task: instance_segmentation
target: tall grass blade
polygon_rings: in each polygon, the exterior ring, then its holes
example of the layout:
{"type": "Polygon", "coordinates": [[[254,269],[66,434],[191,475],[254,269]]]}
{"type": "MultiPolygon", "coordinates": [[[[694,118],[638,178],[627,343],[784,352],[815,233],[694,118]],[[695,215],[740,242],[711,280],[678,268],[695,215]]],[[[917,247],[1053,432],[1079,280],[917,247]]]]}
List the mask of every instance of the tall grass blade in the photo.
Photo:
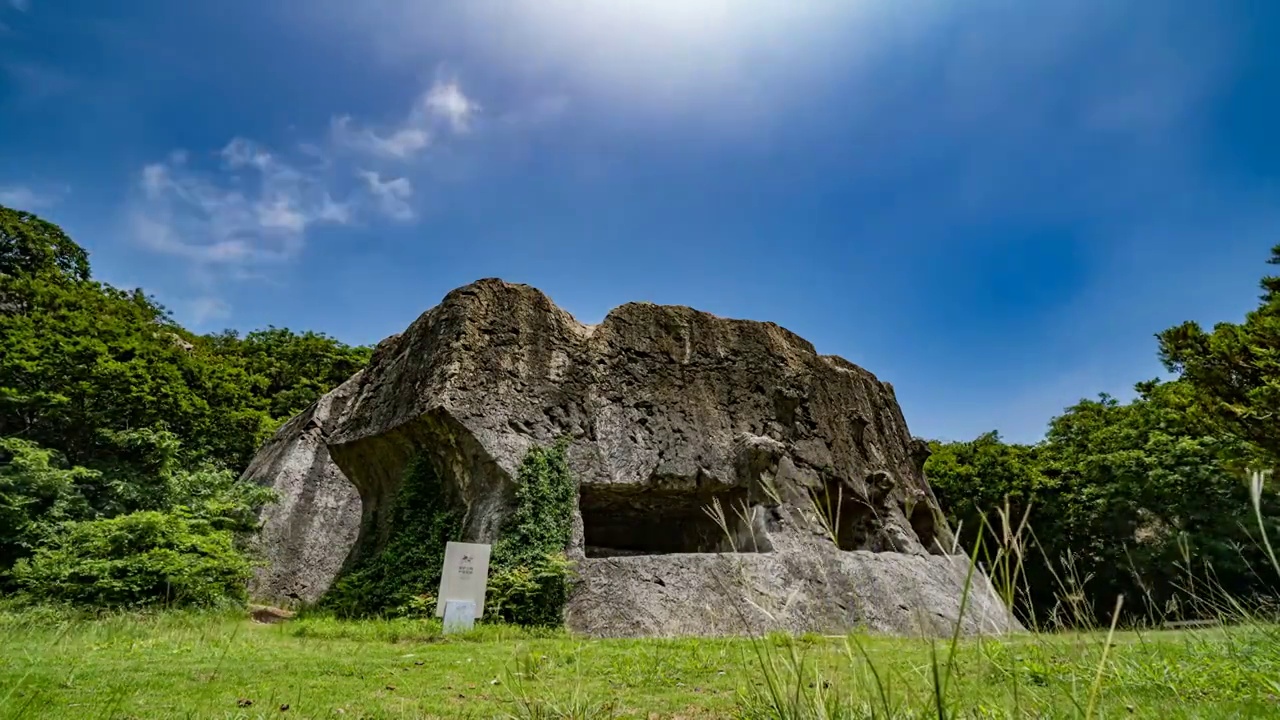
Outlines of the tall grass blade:
{"type": "Polygon", "coordinates": [[[1123,604],[1123,595],[1119,595],[1113,611],[1109,630],[1091,688],[1085,715],[1085,720],[1092,720],[1093,714],[1096,707],[1107,660],[1112,645],[1117,624],[1123,604]]]}

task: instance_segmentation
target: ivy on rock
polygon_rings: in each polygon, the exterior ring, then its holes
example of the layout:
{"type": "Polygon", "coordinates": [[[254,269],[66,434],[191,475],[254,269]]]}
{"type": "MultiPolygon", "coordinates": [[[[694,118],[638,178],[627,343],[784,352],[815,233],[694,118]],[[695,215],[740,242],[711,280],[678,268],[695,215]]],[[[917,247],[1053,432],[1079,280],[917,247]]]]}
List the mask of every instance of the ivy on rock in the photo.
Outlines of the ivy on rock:
{"type": "MultiPolygon", "coordinates": [[[[577,500],[576,485],[567,465],[567,441],[562,440],[549,447],[534,446],[527,452],[518,470],[512,512],[506,520],[492,549],[485,617],[519,625],[559,626],[570,590],[571,566],[564,553],[571,539],[573,516],[577,500]]],[[[427,616],[434,614],[435,594],[440,584],[445,547],[449,541],[461,539],[466,510],[453,488],[443,481],[425,452],[411,461],[390,512],[390,536],[381,550],[368,554],[336,582],[320,603],[340,616],[427,616]]]]}
{"type": "Polygon", "coordinates": [[[565,438],[548,448],[534,446],[525,456],[518,471],[514,510],[504,526],[493,551],[486,604],[487,612],[505,621],[521,625],[554,626],[561,623],[570,588],[571,566],[564,553],[571,539],[573,516],[577,501],[577,488],[569,470],[566,455],[569,444],[565,438]]]}
{"type": "Polygon", "coordinates": [[[458,539],[461,535],[465,513],[458,498],[442,480],[427,455],[421,452],[406,468],[404,480],[392,504],[389,521],[392,532],[382,550],[373,553],[365,552],[354,568],[339,578],[321,601],[321,607],[330,609],[340,616],[368,616],[381,615],[400,616],[429,614],[434,608],[431,596],[439,586],[445,547],[448,541],[458,539]]]}

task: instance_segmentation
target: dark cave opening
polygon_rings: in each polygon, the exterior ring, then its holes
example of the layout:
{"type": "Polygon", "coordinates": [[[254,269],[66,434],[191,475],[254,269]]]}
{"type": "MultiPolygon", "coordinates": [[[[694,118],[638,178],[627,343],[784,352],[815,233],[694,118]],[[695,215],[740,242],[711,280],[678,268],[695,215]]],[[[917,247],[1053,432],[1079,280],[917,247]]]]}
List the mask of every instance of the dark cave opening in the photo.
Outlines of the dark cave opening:
{"type": "Polygon", "coordinates": [[[764,552],[772,549],[760,528],[763,523],[751,521],[764,509],[747,506],[748,495],[746,489],[736,488],[714,491],[625,486],[583,486],[580,491],[579,506],[583,522],[585,554],[590,558],[683,553],[764,552]]]}
{"type": "Polygon", "coordinates": [[[819,489],[809,488],[809,494],[815,511],[824,531],[833,536],[838,548],[845,551],[874,550],[873,544],[876,534],[877,525],[875,512],[868,504],[837,480],[828,480],[819,489]]]}
{"type": "Polygon", "coordinates": [[[928,553],[938,555],[946,553],[937,538],[937,519],[933,510],[927,502],[921,502],[914,506],[909,517],[910,524],[919,541],[928,553]]]}

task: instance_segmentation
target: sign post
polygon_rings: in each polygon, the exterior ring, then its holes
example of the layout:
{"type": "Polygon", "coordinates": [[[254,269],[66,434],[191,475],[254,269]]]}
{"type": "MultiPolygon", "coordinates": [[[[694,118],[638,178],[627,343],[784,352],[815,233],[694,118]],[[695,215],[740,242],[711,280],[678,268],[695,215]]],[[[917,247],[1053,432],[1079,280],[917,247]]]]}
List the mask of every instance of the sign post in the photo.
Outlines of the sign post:
{"type": "Polygon", "coordinates": [[[444,619],[444,634],[472,629],[475,620],[483,616],[484,602],[487,583],[487,574],[491,548],[488,544],[448,542],[446,546],[442,576],[435,615],[444,619]]]}

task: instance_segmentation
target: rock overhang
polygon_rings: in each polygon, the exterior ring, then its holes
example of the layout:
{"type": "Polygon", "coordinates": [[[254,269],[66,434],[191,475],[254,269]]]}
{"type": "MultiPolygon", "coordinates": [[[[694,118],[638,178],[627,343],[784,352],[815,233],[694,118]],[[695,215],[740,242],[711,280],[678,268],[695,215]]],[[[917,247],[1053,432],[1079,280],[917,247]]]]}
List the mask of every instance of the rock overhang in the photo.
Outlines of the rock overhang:
{"type": "MultiPolygon", "coordinates": [[[[569,612],[592,604],[591,576],[618,572],[630,563],[669,563],[678,577],[691,561],[684,556],[730,554],[756,568],[807,567],[827,578],[877,565],[849,565],[838,553],[856,551],[922,558],[932,582],[951,582],[950,534],[922,470],[928,445],[910,435],[891,386],[844,358],[820,355],[809,341],[773,323],[722,318],[687,307],[632,302],[615,308],[596,326],[583,325],[535,288],[488,278],[451,292],[402,333],[379,343],[367,368],[345,385],[342,406],[326,427],[322,450],[359,493],[361,541],[334,550],[349,562],[388,533],[385,511],[412,457],[427,452],[469,508],[464,540],[493,542],[509,507],[516,469],[529,447],[569,437],[569,465],[579,485],[579,506],[569,553],[588,572],[569,612]],[[744,555],[764,553],[774,560],[751,560],[744,555]],[[836,558],[805,566],[804,558],[836,558]]],[[[289,574],[275,565],[273,578],[289,574]]],[[[281,482],[268,473],[259,482],[281,482]]]]}

